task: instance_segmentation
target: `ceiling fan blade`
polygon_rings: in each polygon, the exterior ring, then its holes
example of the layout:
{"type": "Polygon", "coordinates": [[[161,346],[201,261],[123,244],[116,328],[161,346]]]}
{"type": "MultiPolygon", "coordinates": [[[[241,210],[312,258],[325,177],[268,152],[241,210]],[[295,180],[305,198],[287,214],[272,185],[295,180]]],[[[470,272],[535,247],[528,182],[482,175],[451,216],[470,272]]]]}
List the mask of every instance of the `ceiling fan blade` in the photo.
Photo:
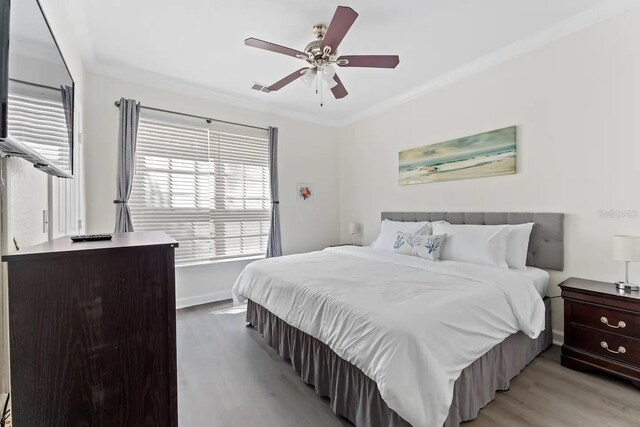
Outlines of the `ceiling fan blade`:
{"type": "Polygon", "coordinates": [[[306,67],[298,70],[290,74],[282,79],[271,85],[267,89],[270,91],[276,91],[296,80],[304,75],[304,73],[310,68],[306,67]]]}
{"type": "Polygon", "coordinates": [[[336,86],[331,89],[331,91],[336,99],[340,99],[343,98],[348,95],[348,92],[339,78],[337,74],[335,75],[334,76],[334,80],[337,84],[336,86]]]}
{"type": "Polygon", "coordinates": [[[345,67],[361,67],[384,68],[395,68],[399,63],[399,57],[396,55],[348,55],[346,56],[340,56],[336,62],[338,66],[345,67]]]}
{"type": "Polygon", "coordinates": [[[269,42],[254,38],[246,38],[245,41],[245,45],[286,55],[302,59],[308,58],[308,55],[303,52],[290,48],[269,42]]]}
{"type": "Polygon", "coordinates": [[[355,21],[358,15],[354,10],[349,7],[343,6],[338,6],[321,44],[321,48],[323,49],[327,46],[331,47],[331,52],[335,52],[348,31],[355,21]]]}

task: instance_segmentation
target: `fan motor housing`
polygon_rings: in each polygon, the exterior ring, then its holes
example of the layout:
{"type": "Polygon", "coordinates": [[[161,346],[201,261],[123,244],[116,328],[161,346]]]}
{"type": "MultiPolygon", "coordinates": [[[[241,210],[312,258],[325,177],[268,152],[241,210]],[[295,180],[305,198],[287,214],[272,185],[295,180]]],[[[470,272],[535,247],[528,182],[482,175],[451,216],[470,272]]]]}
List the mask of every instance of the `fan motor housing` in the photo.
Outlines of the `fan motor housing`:
{"type": "Polygon", "coordinates": [[[305,52],[316,58],[318,57],[322,57],[324,53],[323,52],[321,47],[322,39],[318,39],[311,42],[305,47],[305,52]]]}
{"type": "Polygon", "coordinates": [[[327,30],[327,26],[323,24],[318,24],[313,27],[313,33],[316,39],[307,44],[304,51],[310,56],[308,62],[320,67],[325,63],[335,62],[337,55],[337,50],[329,53],[324,51],[321,45],[327,30]]]}

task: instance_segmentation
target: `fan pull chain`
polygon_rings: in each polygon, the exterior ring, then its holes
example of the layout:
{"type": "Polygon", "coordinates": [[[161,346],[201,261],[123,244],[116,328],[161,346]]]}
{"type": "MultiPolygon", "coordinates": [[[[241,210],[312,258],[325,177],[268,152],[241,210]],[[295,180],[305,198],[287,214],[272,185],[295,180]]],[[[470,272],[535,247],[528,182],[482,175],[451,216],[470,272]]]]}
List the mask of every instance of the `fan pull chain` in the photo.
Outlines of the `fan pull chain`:
{"type": "Polygon", "coordinates": [[[323,98],[322,83],[322,79],[321,77],[319,78],[320,82],[320,106],[323,107],[323,98]]]}

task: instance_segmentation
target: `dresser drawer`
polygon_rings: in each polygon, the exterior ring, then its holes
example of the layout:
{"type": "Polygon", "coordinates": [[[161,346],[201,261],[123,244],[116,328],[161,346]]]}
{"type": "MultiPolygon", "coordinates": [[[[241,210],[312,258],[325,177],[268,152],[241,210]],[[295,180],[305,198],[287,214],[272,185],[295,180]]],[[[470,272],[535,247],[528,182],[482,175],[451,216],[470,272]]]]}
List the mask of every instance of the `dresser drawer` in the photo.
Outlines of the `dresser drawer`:
{"type": "Polygon", "coordinates": [[[640,316],[617,310],[596,306],[572,302],[570,303],[571,315],[571,322],[575,324],[587,326],[596,329],[617,334],[636,339],[640,339],[640,316]]]}
{"type": "Polygon", "coordinates": [[[640,340],[637,340],[606,332],[585,328],[574,324],[568,337],[566,344],[577,349],[589,352],[621,362],[631,364],[640,368],[640,340]]]}

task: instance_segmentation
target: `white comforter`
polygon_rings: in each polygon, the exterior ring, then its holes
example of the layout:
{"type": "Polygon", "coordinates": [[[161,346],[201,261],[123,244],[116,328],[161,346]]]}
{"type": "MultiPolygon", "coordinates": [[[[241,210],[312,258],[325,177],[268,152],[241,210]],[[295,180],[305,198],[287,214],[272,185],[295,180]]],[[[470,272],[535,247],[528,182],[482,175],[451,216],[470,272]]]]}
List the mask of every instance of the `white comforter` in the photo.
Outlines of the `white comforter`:
{"type": "Polygon", "coordinates": [[[312,253],[260,260],[247,266],[233,287],[234,299],[239,302],[248,298],[261,305],[287,323],[325,343],[342,358],[354,364],[376,383],[387,405],[414,426],[436,427],[444,424],[453,396],[453,386],[463,369],[511,334],[521,330],[533,339],[544,329],[545,309],[541,297],[536,291],[531,278],[516,271],[449,261],[433,262],[410,256],[377,252],[369,248],[339,247],[312,253]]]}

